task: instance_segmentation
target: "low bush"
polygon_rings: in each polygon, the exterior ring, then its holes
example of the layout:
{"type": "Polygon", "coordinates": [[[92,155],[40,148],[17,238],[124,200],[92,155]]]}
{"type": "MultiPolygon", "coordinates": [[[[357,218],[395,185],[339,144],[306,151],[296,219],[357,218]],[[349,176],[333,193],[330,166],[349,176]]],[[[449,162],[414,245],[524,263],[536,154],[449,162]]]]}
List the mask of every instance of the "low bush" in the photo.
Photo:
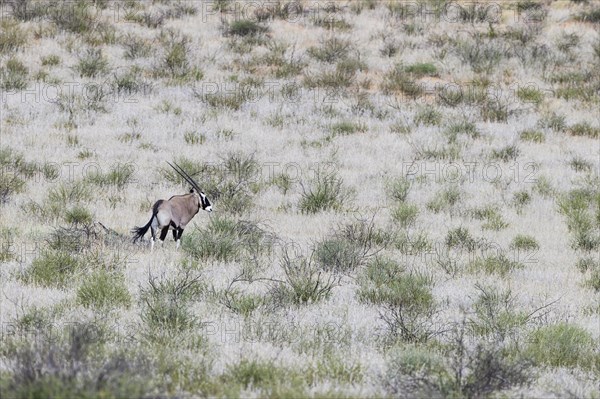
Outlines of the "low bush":
{"type": "Polygon", "coordinates": [[[436,304],[431,290],[433,281],[427,276],[408,272],[395,261],[385,258],[377,258],[367,264],[365,271],[359,278],[360,287],[357,294],[360,301],[380,306],[382,307],[381,317],[385,322],[392,337],[400,339],[406,342],[423,342],[428,340],[437,333],[431,326],[431,318],[435,312],[436,304]]]}
{"type": "Polygon", "coordinates": [[[340,278],[329,273],[325,273],[318,268],[311,257],[307,258],[303,256],[291,256],[288,251],[284,251],[281,260],[281,266],[284,272],[285,278],[272,289],[271,293],[274,303],[279,304],[285,304],[289,303],[297,305],[306,304],[313,304],[327,299],[331,294],[332,289],[339,285],[340,278]]]}
{"type": "Polygon", "coordinates": [[[88,276],[77,290],[77,299],[78,303],[87,308],[92,307],[101,309],[105,308],[122,307],[128,307],[131,303],[131,296],[126,286],[122,275],[104,270],[101,270],[88,276]]]}
{"type": "Polygon", "coordinates": [[[9,59],[8,59],[0,69],[0,87],[5,90],[9,91],[14,90],[22,90],[27,87],[29,70],[21,61],[14,57],[9,59]]]}
{"type": "Polygon", "coordinates": [[[503,254],[478,257],[469,263],[469,267],[471,271],[476,272],[482,271],[488,274],[496,274],[502,277],[504,277],[514,270],[521,269],[525,267],[522,263],[512,260],[504,254],[503,254]]]}
{"type": "Polygon", "coordinates": [[[256,222],[240,220],[237,221],[230,217],[224,216],[212,217],[207,226],[203,229],[198,228],[182,237],[182,248],[195,259],[202,260],[211,259],[221,261],[230,261],[248,256],[258,256],[271,250],[275,237],[256,222]]]}
{"type": "Polygon", "coordinates": [[[53,250],[43,252],[33,260],[29,268],[24,271],[23,279],[27,282],[46,287],[65,288],[77,274],[81,272],[84,266],[79,258],[65,251],[53,250]]]}
{"type": "Polygon", "coordinates": [[[593,366],[595,353],[593,349],[597,348],[597,343],[589,332],[578,326],[566,323],[560,323],[542,327],[538,329],[531,334],[530,341],[525,351],[537,364],[555,367],[579,367],[588,368],[593,366]]]}
{"type": "Polygon", "coordinates": [[[151,340],[161,341],[166,338],[170,338],[189,330],[196,325],[197,321],[190,307],[191,302],[198,300],[203,288],[200,282],[200,276],[194,275],[189,269],[170,278],[163,276],[159,279],[154,276],[149,276],[148,285],[141,288],[140,294],[141,308],[141,318],[146,328],[145,335],[151,340]]]}
{"type": "Polygon", "coordinates": [[[302,187],[303,191],[298,205],[299,209],[302,213],[306,213],[313,214],[318,212],[331,210],[338,211],[343,209],[349,202],[353,192],[344,186],[342,179],[338,176],[336,172],[326,172],[318,169],[308,188],[302,187]]]}
{"type": "Polygon", "coordinates": [[[91,78],[104,75],[108,72],[109,68],[108,60],[103,54],[101,49],[90,48],[80,55],[76,69],[81,77],[91,77],[91,78]]]}

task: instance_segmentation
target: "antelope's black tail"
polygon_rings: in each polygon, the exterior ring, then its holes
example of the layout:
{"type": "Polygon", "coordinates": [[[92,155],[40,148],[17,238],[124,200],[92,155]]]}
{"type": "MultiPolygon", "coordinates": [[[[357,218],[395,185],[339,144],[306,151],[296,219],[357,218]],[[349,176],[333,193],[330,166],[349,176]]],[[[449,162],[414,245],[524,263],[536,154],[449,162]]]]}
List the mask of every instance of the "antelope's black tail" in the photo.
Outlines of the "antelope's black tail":
{"type": "Polygon", "coordinates": [[[147,224],[143,226],[139,227],[134,227],[131,231],[132,234],[133,232],[133,243],[137,242],[137,240],[141,239],[146,233],[152,224],[152,223],[158,212],[158,209],[163,200],[159,200],[154,204],[153,208],[153,212],[152,216],[147,224]]]}

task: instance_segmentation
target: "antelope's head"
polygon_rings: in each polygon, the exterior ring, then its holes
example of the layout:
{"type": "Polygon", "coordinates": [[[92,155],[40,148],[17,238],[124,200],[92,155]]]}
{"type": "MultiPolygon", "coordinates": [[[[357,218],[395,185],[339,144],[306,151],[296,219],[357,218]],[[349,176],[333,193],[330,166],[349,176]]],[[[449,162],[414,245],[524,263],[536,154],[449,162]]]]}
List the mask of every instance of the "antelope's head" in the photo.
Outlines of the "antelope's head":
{"type": "Polygon", "coordinates": [[[212,205],[210,201],[206,195],[202,191],[198,191],[195,187],[191,187],[190,193],[195,193],[198,201],[198,207],[208,212],[212,212],[212,205]]]}

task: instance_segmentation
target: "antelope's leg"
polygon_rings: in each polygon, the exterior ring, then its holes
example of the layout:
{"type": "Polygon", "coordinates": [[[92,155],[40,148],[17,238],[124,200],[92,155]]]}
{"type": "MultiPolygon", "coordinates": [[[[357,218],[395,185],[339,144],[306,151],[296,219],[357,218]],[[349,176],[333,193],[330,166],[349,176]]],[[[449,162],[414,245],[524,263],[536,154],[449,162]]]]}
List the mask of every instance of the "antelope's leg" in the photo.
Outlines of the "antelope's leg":
{"type": "Polygon", "coordinates": [[[156,230],[152,225],[151,228],[151,253],[153,250],[154,244],[155,242],[156,230]]]}
{"type": "MultiPolygon", "coordinates": [[[[176,237],[177,248],[179,248],[181,236],[182,236],[184,228],[178,227],[177,230],[177,239],[176,237]]],[[[174,233],[175,235],[175,231],[174,229],[174,233]]]]}
{"type": "Polygon", "coordinates": [[[162,243],[163,242],[164,244],[164,241],[168,232],[169,227],[167,226],[168,227],[163,227],[161,231],[160,237],[159,237],[162,243]]]}

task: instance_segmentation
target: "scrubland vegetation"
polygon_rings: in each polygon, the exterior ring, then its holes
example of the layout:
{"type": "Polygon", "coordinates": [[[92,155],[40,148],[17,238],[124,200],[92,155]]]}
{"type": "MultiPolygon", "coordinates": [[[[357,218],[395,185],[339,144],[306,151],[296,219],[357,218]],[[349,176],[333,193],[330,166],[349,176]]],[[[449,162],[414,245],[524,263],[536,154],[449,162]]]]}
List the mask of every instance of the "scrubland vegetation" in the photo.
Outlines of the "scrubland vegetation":
{"type": "Polygon", "coordinates": [[[0,391],[3,398],[62,397],[571,397],[600,398],[600,4],[592,0],[446,1],[442,0],[266,1],[58,1],[8,0],[0,3],[0,118],[0,391]],[[178,252],[170,235],[150,253],[148,241],[132,244],[130,228],[147,223],[153,202],[190,189],[164,162],[176,162],[197,180],[214,205],[213,214],[200,212],[186,229],[178,252]]]}

